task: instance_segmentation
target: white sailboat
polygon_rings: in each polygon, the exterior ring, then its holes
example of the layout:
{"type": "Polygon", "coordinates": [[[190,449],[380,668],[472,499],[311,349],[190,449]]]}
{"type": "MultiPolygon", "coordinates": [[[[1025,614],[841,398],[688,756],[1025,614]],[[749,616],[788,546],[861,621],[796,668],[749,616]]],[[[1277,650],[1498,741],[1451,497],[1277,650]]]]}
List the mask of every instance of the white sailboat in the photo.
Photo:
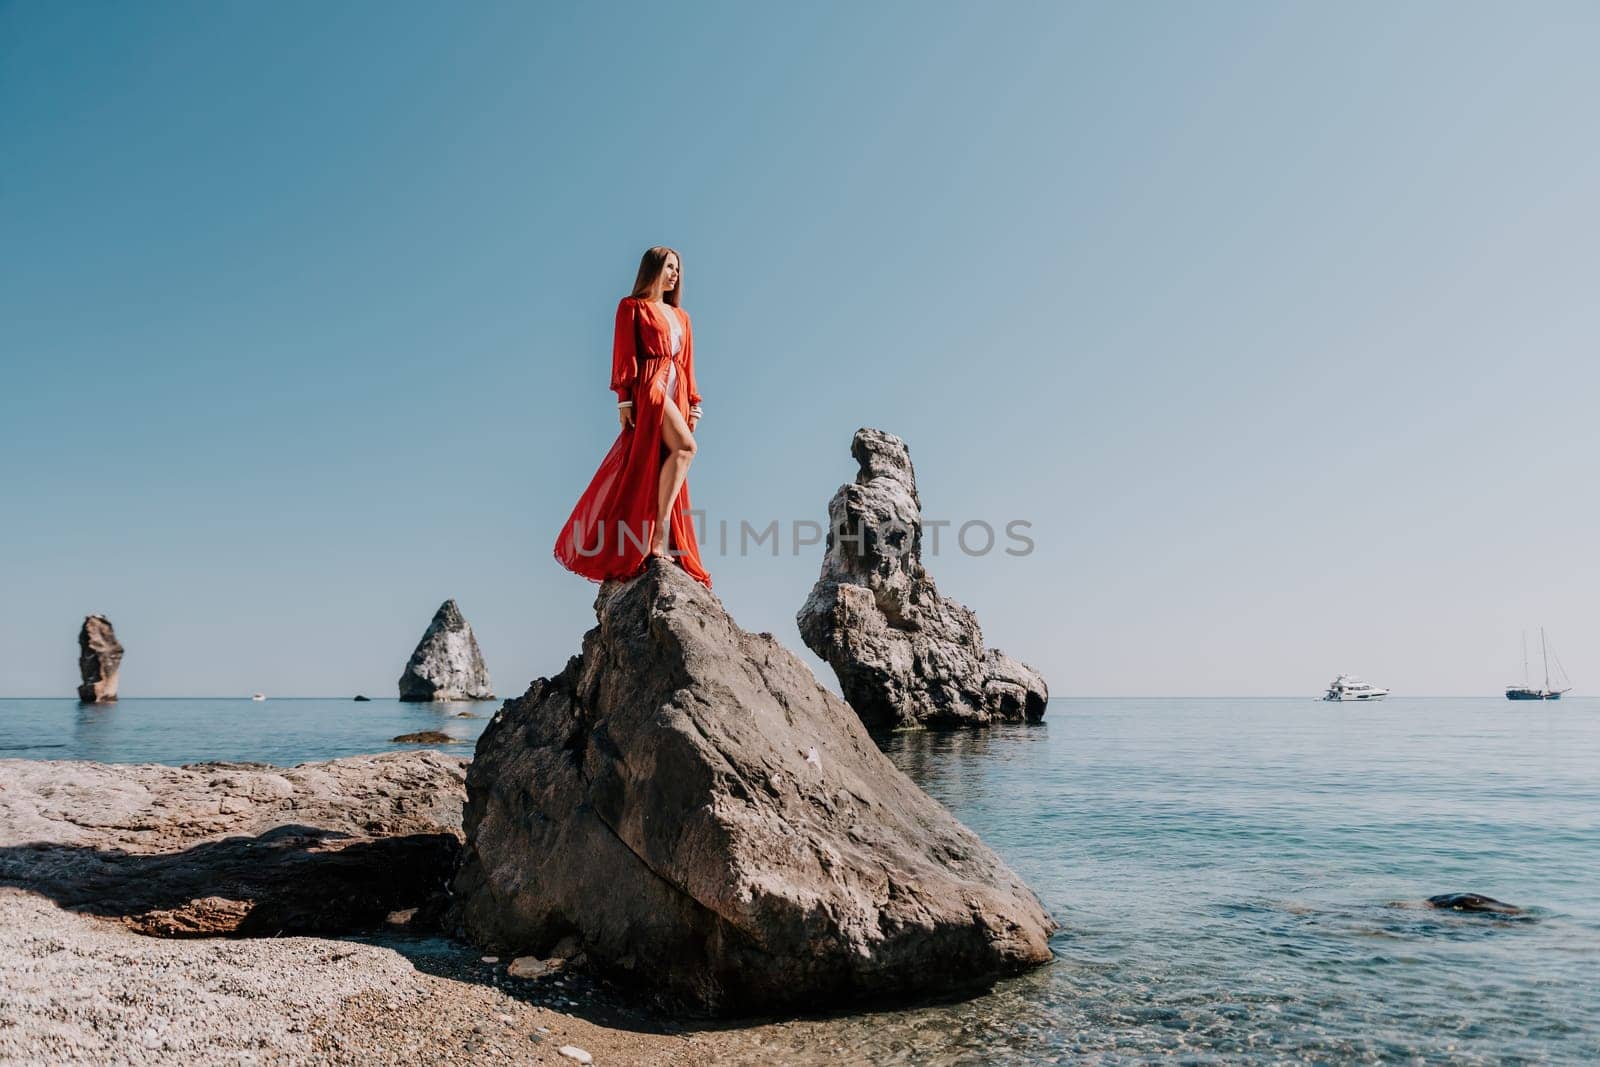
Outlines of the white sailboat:
{"type": "Polygon", "coordinates": [[[1529,679],[1527,645],[1527,632],[1523,631],[1524,682],[1521,686],[1506,686],[1506,698],[1512,700],[1558,700],[1562,694],[1571,688],[1570,680],[1567,676],[1557,656],[1556,661],[1557,671],[1566,684],[1565,688],[1551,688],[1550,660],[1554,654],[1550,648],[1543,627],[1540,631],[1542,656],[1544,667],[1544,681],[1543,688],[1533,688],[1529,679]]]}

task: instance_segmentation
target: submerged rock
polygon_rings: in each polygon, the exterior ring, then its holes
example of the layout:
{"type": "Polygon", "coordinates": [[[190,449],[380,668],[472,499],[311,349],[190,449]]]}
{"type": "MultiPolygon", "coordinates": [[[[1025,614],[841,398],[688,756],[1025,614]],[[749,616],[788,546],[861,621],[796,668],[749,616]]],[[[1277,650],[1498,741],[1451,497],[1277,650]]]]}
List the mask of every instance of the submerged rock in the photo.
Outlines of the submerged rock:
{"type": "Polygon", "coordinates": [[[716,596],[669,562],[655,561],[633,582],[604,582],[594,602],[599,623],[559,676],[535,680],[525,695],[506,703],[482,735],[468,773],[467,846],[454,888],[455,916],[466,936],[499,956],[550,956],[580,950],[599,972],[652,989],[670,1002],[735,1013],[977,986],[1051,959],[1047,939],[1056,926],[1035,897],[991,850],[899,771],[876,747],[857,716],[770,636],[754,636],[737,627],[716,596]]]}
{"type": "Polygon", "coordinates": [[[1473,893],[1452,893],[1434,896],[1427,899],[1426,904],[1434,909],[1513,916],[1526,914],[1524,909],[1489,897],[1473,893]]]}
{"type": "Polygon", "coordinates": [[[517,958],[508,966],[507,973],[512,977],[529,979],[541,977],[562,970],[566,964],[564,960],[555,958],[544,960],[530,956],[517,958]]]}
{"type": "Polygon", "coordinates": [[[410,733],[397,736],[391,739],[395,743],[430,744],[445,744],[456,743],[460,740],[442,732],[429,730],[410,733]]]}
{"type": "Polygon", "coordinates": [[[399,681],[399,699],[412,702],[433,701],[492,700],[494,695],[483,659],[471,628],[452,598],[441,605],[411,657],[399,681]]]}
{"type": "Polygon", "coordinates": [[[79,701],[86,703],[106,703],[116,701],[120,666],[125,651],[116,638],[112,624],[104,615],[90,615],[85,618],[78,637],[81,684],[78,689],[79,701]]]}
{"type": "Polygon", "coordinates": [[[173,937],[338,933],[381,927],[391,912],[415,907],[437,922],[459,853],[464,761],[427,750],[304,764],[288,769],[256,764],[212,763],[173,767],[65,761],[0,760],[0,883],[46,895],[65,907],[119,921],[142,933],[173,937]]]}
{"type": "Polygon", "coordinates": [[[899,437],[865,427],[855,432],[851,452],[860,467],[855,482],[842,485],[829,503],[829,529],[821,575],[796,617],[804,643],[834,669],[844,697],[869,727],[938,726],[982,726],[998,721],[1038,721],[1045,713],[1049,691],[1038,671],[996,649],[985,649],[980,625],[970,609],[940,594],[922,564],[922,514],[909,449],[899,437]]]}

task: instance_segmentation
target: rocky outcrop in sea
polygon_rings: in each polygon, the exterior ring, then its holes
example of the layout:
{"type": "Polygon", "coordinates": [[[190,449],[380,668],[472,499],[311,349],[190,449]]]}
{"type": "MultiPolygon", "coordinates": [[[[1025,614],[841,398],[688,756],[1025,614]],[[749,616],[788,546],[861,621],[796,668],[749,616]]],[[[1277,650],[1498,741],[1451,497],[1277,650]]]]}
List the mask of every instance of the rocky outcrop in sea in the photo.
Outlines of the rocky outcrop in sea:
{"type": "Polygon", "coordinates": [[[403,701],[474,701],[495,699],[487,670],[473,632],[453,599],[444,602],[435,614],[399,680],[399,699],[403,701]]]}
{"type": "Polygon", "coordinates": [[[982,726],[999,721],[1037,721],[1043,717],[1048,699],[1048,686],[1038,671],[994,648],[985,649],[979,621],[970,609],[940,594],[922,562],[922,511],[909,449],[900,438],[877,429],[863,428],[855,433],[850,451],[860,467],[854,482],[842,485],[829,503],[829,528],[821,574],[796,618],[804,642],[834,669],[844,697],[870,728],[982,726]]]}
{"type": "Polygon", "coordinates": [[[418,909],[413,917],[440,916],[459,855],[465,761],[430,751],[411,751],[278,768],[263,764],[202,763],[179,768],[156,765],[26,760],[0,760],[0,883],[46,896],[62,907],[109,919],[142,933],[168,937],[336,934],[383,926],[393,912],[418,909]]]}
{"type": "Polygon", "coordinates": [[[594,602],[598,623],[559,675],[535,680],[523,697],[507,702],[482,734],[468,773],[464,860],[453,887],[455,921],[469,938],[504,957],[579,951],[593,969],[674,1002],[722,1013],[857,1003],[867,998],[977,987],[1049,960],[1053,922],[1034,895],[991,850],[881,754],[856,715],[769,634],[747,634],[728,616],[717,597],[669,562],[657,560],[636,580],[604,582],[594,602]]]}
{"type": "Polygon", "coordinates": [[[78,637],[80,650],[79,661],[81,684],[78,689],[79,701],[86,703],[107,703],[116,701],[120,666],[124,652],[123,646],[117,641],[112,624],[104,615],[90,615],[85,618],[78,637]]]}

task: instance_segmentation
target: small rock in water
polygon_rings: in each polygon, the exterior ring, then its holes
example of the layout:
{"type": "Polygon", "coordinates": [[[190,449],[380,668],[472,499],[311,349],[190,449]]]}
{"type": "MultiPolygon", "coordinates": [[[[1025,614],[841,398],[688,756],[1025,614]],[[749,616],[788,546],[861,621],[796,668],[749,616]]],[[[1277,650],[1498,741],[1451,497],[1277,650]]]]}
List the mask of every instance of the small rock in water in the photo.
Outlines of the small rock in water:
{"type": "Polygon", "coordinates": [[[1454,893],[1438,895],[1427,899],[1427,904],[1435,909],[1480,913],[1510,915],[1520,915],[1525,913],[1522,908],[1475,893],[1454,893]]]}
{"type": "Polygon", "coordinates": [[[353,699],[354,702],[370,702],[370,698],[360,694],[357,694],[353,699]]]}
{"type": "Polygon", "coordinates": [[[593,1058],[590,1053],[578,1047],[569,1045],[560,1047],[558,1051],[560,1055],[585,1065],[593,1064],[593,1058]]]}
{"type": "Polygon", "coordinates": [[[481,956],[481,962],[489,964],[499,963],[499,957],[495,956],[481,956]]]}
{"type": "Polygon", "coordinates": [[[519,978],[534,978],[544,975],[549,970],[544,961],[532,956],[518,957],[508,966],[508,975],[519,978]]]}
{"type": "Polygon", "coordinates": [[[410,923],[415,917],[419,909],[415,907],[403,909],[390,912],[386,917],[386,923],[393,925],[405,925],[410,923]]]}
{"type": "Polygon", "coordinates": [[[438,731],[421,731],[413,733],[400,735],[392,738],[392,742],[399,743],[444,744],[456,743],[457,739],[438,731]]]}

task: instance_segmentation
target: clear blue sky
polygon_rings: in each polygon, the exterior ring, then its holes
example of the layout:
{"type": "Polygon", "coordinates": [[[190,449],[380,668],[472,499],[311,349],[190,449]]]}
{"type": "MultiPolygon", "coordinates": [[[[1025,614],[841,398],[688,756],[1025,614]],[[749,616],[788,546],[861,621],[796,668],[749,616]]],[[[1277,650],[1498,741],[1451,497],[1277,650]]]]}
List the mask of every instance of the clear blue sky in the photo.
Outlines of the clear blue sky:
{"type": "MultiPolygon", "coordinates": [[[[1596,492],[1600,246],[1600,8],[1592,4],[574,4],[0,3],[0,696],[71,694],[81,617],[108,613],[127,647],[125,695],[387,694],[434,608],[454,596],[474,625],[502,696],[560,668],[591,621],[594,588],[550,558],[555,533],[617,430],[607,382],[611,315],[649,244],[681,250],[706,410],[690,486],[712,521],[823,519],[858,425],[880,426],[910,442],[930,517],[1032,522],[1032,555],[929,558],[940,588],[977,610],[989,640],[1044,670],[1055,694],[1315,694],[1336,671],[1354,671],[1407,693],[1492,693],[1519,674],[1519,629],[1546,624],[1580,689],[1600,690],[1596,492]]],[[[819,549],[706,557],[718,593],[741,624],[801,648],[792,617],[817,576],[819,549]]]]}

